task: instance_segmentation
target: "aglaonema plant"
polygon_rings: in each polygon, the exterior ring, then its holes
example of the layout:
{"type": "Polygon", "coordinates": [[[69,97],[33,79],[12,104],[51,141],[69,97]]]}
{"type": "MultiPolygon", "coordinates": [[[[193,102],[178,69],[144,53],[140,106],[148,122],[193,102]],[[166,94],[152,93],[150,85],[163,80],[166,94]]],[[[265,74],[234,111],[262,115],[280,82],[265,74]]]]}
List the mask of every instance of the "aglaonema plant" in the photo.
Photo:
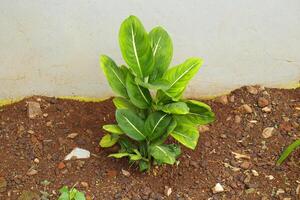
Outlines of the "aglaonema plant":
{"type": "Polygon", "coordinates": [[[110,57],[103,55],[100,58],[100,64],[111,88],[118,95],[112,100],[116,107],[116,111],[115,115],[117,124],[112,124],[104,125],[103,128],[107,133],[100,141],[100,147],[110,147],[118,143],[120,147],[119,152],[108,155],[111,157],[118,158],[128,157],[130,163],[134,163],[138,164],[141,171],[149,170],[152,163],[159,164],[174,164],[181,152],[178,142],[187,147],[191,149],[195,149],[199,137],[198,126],[212,122],[214,119],[214,114],[209,106],[201,102],[194,100],[183,100],[182,96],[189,82],[198,71],[202,64],[202,60],[198,58],[193,57],[186,60],[182,63],[169,69],[169,67],[173,54],[173,46],[172,41],[168,33],[161,27],[155,27],[148,33],[138,18],[134,16],[129,16],[121,25],[119,32],[119,42],[122,55],[127,65],[117,65],[110,57]],[[174,138],[177,142],[170,144],[169,136],[174,138]]]}

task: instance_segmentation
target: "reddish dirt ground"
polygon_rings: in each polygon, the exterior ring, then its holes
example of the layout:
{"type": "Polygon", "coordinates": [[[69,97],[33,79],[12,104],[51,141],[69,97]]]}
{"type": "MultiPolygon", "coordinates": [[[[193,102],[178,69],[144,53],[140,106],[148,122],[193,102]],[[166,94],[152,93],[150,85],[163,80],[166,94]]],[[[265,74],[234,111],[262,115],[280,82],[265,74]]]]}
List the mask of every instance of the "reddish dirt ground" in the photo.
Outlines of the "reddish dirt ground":
{"type": "Polygon", "coordinates": [[[124,200],[155,199],[193,200],[244,199],[252,200],[283,199],[287,200],[300,199],[300,150],[295,151],[282,166],[277,167],[275,163],[283,149],[294,140],[300,137],[300,88],[292,90],[276,89],[271,89],[260,87],[243,87],[225,96],[206,101],[212,108],[216,114],[216,121],[210,125],[200,128],[201,137],[195,151],[184,149],[178,166],[168,166],[154,167],[150,173],[140,173],[135,166],[129,166],[126,159],[117,160],[106,156],[116,148],[108,149],[99,148],[99,141],[103,134],[102,125],[114,122],[114,113],[115,109],[110,99],[99,103],[89,103],[45,97],[32,97],[7,106],[0,107],[0,200],[22,200],[33,199],[34,195],[43,199],[57,199],[58,189],[65,185],[72,186],[76,184],[76,188],[86,193],[89,199],[105,200],[116,199],[124,200]],[[90,158],[85,160],[74,160],[63,162],[64,158],[75,146],[89,150],[92,154],[90,158]],[[29,119],[27,111],[29,101],[39,102],[43,115],[34,119],[29,119]],[[219,182],[225,190],[215,194],[211,189],[219,182]],[[268,138],[264,138],[262,132],[268,127],[272,130],[268,138]],[[70,133],[79,133],[76,137],[72,139],[67,137],[70,133]],[[235,158],[235,153],[246,155],[246,158],[235,158]],[[128,171],[130,175],[125,176],[121,169],[128,171]],[[171,195],[167,196],[168,188],[171,195]]]}

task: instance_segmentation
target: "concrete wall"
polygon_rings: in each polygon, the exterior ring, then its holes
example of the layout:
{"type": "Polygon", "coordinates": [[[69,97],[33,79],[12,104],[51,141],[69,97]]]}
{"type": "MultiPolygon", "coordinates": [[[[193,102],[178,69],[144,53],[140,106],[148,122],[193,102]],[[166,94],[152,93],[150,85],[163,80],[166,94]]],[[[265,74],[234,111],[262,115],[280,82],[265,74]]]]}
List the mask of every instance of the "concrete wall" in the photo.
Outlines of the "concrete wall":
{"type": "Polygon", "coordinates": [[[186,57],[197,56],[204,58],[205,64],[186,92],[191,96],[198,96],[215,95],[248,84],[261,84],[274,87],[285,86],[298,83],[300,79],[300,0],[245,0],[241,1],[231,0],[154,0],[148,1],[134,0],[29,0],[1,0],[0,13],[0,98],[14,98],[37,94],[56,96],[63,96],[76,95],[82,96],[105,97],[112,94],[98,64],[99,54],[106,54],[112,57],[119,63],[123,63],[118,45],[118,31],[121,21],[131,14],[137,15],[149,31],[154,25],[161,25],[165,27],[173,38],[174,46],[174,57],[173,64],[181,63],[186,57]]]}

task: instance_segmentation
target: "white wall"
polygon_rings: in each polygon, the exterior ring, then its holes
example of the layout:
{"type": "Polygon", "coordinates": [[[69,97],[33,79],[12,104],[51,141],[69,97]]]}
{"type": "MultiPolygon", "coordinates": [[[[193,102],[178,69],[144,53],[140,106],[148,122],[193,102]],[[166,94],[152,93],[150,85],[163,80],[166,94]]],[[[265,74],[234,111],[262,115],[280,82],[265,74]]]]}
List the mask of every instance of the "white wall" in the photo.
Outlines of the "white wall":
{"type": "Polygon", "coordinates": [[[98,65],[98,58],[100,54],[106,54],[114,58],[121,64],[122,60],[118,44],[118,29],[122,20],[131,14],[137,15],[144,23],[148,30],[155,25],[161,25],[165,27],[173,38],[174,46],[174,57],[173,64],[181,63],[186,58],[192,56],[199,56],[205,60],[205,64],[201,69],[188,91],[190,95],[213,95],[248,84],[262,84],[275,87],[297,83],[300,79],[300,0],[294,0],[178,0],[154,0],[148,1],[134,0],[29,0],[0,0],[0,98],[13,98],[37,94],[61,96],[74,95],[102,97],[112,94],[98,65]]]}

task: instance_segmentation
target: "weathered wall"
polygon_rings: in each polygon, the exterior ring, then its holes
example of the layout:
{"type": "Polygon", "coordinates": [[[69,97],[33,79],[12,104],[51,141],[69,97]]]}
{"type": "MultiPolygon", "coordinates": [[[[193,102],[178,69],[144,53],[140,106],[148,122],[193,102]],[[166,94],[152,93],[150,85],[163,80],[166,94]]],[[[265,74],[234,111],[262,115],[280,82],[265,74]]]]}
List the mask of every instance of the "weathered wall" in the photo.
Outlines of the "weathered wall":
{"type": "Polygon", "coordinates": [[[98,65],[98,56],[104,53],[116,59],[120,64],[122,61],[117,39],[119,26],[124,18],[131,14],[137,15],[144,23],[147,29],[159,24],[165,27],[173,38],[174,44],[174,57],[173,64],[181,63],[185,58],[192,56],[200,56],[205,60],[205,64],[186,92],[191,96],[199,95],[203,96],[219,94],[246,84],[260,84],[276,87],[299,83],[300,73],[300,0],[245,0],[241,1],[231,0],[185,0],[153,0],[149,1],[127,0],[30,0],[26,1],[16,0],[1,0],[0,13],[0,98],[14,98],[36,94],[55,96],[65,96],[72,95],[102,97],[112,94],[98,65]]]}

